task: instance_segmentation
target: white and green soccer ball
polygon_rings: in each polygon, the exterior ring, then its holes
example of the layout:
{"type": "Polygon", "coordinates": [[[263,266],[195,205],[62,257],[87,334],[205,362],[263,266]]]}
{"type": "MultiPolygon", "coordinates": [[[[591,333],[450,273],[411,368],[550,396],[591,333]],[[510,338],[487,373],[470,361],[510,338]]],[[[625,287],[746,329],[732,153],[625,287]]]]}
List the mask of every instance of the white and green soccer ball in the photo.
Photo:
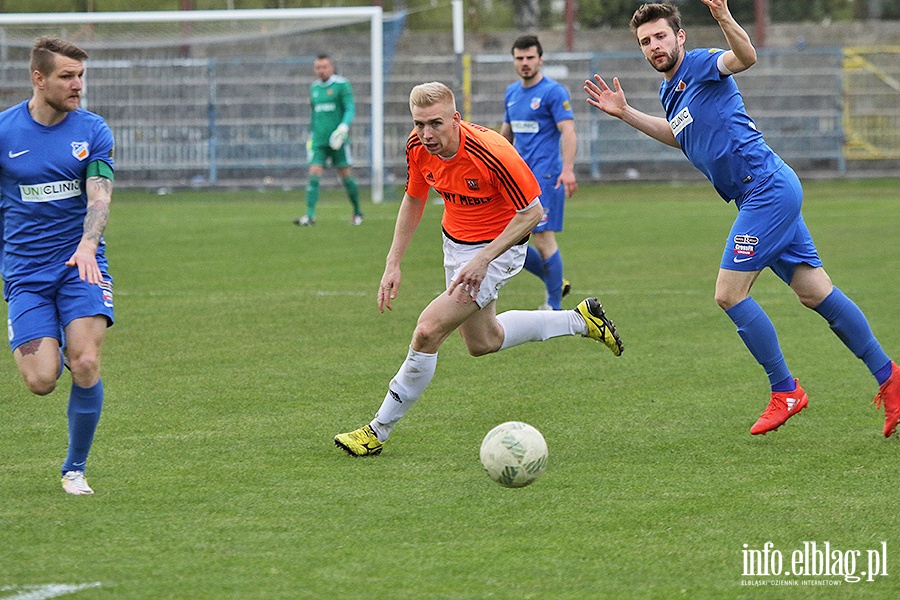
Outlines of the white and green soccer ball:
{"type": "Polygon", "coordinates": [[[500,424],[487,433],[480,447],[480,460],[489,477],[500,485],[513,488],[524,487],[534,482],[542,473],[547,465],[548,451],[546,443],[541,433],[535,427],[523,422],[511,421],[500,424]]]}

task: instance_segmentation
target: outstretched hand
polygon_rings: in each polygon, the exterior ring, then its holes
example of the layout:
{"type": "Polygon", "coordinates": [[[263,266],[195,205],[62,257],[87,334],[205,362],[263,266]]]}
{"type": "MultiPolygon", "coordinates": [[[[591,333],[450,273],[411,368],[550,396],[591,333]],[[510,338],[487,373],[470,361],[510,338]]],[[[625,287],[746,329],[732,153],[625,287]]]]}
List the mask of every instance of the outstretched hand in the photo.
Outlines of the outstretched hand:
{"type": "Polygon", "coordinates": [[[727,5],[727,0],[700,0],[706,5],[707,5],[712,15],[717,21],[721,21],[721,19],[730,15],[729,9],[727,5]]]}
{"type": "Polygon", "coordinates": [[[588,94],[587,102],[591,105],[615,117],[621,117],[627,106],[626,98],[617,77],[613,78],[614,89],[611,89],[599,75],[595,73],[594,78],[596,83],[590,80],[585,81],[584,91],[588,94]]]}

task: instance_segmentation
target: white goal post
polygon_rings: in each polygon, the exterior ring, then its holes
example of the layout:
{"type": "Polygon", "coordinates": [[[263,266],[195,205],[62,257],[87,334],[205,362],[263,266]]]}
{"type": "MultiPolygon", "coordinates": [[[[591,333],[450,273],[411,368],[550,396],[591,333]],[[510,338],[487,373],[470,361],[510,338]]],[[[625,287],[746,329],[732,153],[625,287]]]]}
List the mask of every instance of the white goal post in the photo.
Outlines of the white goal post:
{"type": "MultiPolygon", "coordinates": [[[[355,7],[277,9],[171,11],[87,13],[8,13],[0,15],[0,28],[27,25],[74,25],[191,23],[241,21],[325,21],[332,20],[337,23],[370,21],[370,78],[371,115],[370,123],[371,179],[372,201],[378,203],[383,202],[384,172],[384,46],[383,9],[379,6],[360,6],[355,7]]],[[[336,40],[339,47],[343,40],[336,40]]]]}

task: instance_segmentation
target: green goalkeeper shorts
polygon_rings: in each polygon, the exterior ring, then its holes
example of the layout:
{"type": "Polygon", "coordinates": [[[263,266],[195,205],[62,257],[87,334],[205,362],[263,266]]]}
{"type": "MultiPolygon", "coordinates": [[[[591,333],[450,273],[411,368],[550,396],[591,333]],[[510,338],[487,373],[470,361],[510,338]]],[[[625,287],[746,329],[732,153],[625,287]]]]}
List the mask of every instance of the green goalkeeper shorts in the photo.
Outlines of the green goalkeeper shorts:
{"type": "Polygon", "coordinates": [[[309,166],[315,165],[324,166],[330,165],[336,168],[340,168],[351,167],[353,163],[350,151],[350,144],[346,141],[340,149],[334,150],[327,145],[323,146],[314,146],[310,143],[307,144],[307,161],[309,166]]]}

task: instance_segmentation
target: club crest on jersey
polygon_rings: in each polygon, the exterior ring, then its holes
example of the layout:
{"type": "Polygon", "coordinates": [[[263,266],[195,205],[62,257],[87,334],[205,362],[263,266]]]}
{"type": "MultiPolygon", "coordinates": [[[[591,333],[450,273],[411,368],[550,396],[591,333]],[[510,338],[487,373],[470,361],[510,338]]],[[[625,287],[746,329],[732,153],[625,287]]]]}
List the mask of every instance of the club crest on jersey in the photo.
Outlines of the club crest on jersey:
{"type": "Polygon", "coordinates": [[[466,178],[466,182],[469,189],[475,191],[479,190],[479,183],[477,179],[470,178],[466,178]]]}
{"type": "Polygon", "coordinates": [[[89,155],[89,144],[85,141],[80,142],[71,142],[72,152],[73,156],[80,161],[84,161],[89,155]]]}
{"type": "Polygon", "coordinates": [[[541,103],[541,98],[539,97],[533,97],[531,100],[530,107],[532,110],[536,110],[540,107],[541,103]]]}
{"type": "Polygon", "coordinates": [[[676,87],[676,92],[684,92],[686,88],[686,84],[684,80],[680,80],[676,87]]]}
{"type": "MultiPolygon", "coordinates": [[[[749,235],[735,235],[733,239],[735,244],[734,249],[734,254],[745,257],[751,257],[755,255],[755,248],[759,241],[757,237],[749,235]]],[[[735,258],[736,263],[739,259],[735,258]]]]}

